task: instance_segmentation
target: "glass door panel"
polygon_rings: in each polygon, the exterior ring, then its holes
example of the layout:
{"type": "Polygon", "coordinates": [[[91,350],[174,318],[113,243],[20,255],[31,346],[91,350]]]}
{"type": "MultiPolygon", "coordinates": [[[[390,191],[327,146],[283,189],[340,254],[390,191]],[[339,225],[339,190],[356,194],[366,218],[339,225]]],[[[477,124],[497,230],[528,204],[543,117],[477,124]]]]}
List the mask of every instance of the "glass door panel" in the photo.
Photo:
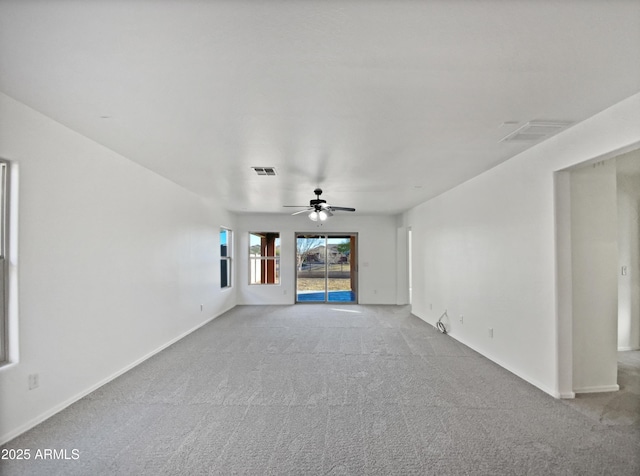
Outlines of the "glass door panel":
{"type": "Polygon", "coordinates": [[[296,302],[356,302],[356,269],[355,265],[356,235],[296,235],[297,250],[296,297],[296,302]]]}
{"type": "Polygon", "coordinates": [[[326,245],[324,236],[308,235],[306,236],[297,236],[297,257],[296,261],[297,271],[297,281],[296,300],[300,302],[325,302],[326,298],[325,253],[326,245]]]}
{"type": "Polygon", "coordinates": [[[352,245],[350,236],[344,236],[340,237],[332,236],[327,238],[327,300],[330,302],[355,302],[355,295],[352,277],[351,262],[351,251],[352,245]]]}

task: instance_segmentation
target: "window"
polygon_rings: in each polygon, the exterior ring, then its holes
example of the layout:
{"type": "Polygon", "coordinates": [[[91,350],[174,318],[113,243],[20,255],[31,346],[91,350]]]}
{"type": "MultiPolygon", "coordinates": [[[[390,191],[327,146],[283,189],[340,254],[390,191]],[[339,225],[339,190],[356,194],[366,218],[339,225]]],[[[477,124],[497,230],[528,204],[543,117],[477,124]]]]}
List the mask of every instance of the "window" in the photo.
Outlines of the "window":
{"type": "Polygon", "coordinates": [[[0,365],[9,361],[9,354],[8,343],[9,339],[8,330],[8,307],[7,303],[8,263],[7,257],[8,247],[8,226],[9,222],[8,218],[9,210],[8,198],[9,176],[8,178],[9,167],[8,163],[4,161],[0,161],[0,365]]]}
{"type": "Polygon", "coordinates": [[[232,234],[231,230],[225,228],[221,228],[220,233],[220,254],[221,288],[231,287],[231,280],[232,238],[232,234]]]}
{"type": "Polygon", "coordinates": [[[249,241],[250,247],[249,251],[250,275],[250,284],[280,284],[280,269],[279,263],[280,253],[280,240],[279,233],[265,232],[250,232],[249,237],[249,241]]]}

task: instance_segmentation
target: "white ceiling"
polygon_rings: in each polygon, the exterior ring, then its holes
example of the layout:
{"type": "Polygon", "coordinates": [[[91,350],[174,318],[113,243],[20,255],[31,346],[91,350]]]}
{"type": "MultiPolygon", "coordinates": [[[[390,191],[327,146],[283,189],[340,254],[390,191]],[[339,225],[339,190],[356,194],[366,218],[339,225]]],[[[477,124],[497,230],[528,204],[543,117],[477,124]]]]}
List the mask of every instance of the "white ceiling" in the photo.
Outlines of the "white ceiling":
{"type": "Polygon", "coordinates": [[[397,213],[436,195],[500,163],[533,144],[498,141],[529,120],[581,121],[640,91],[640,2],[607,0],[417,1],[312,0],[294,1],[154,1],[0,0],[0,90],[16,99],[138,163],[203,196],[216,197],[232,211],[291,213],[281,205],[305,205],[320,185],[329,204],[357,208],[359,213],[397,213]],[[277,177],[258,177],[250,166],[276,166],[277,177]]]}

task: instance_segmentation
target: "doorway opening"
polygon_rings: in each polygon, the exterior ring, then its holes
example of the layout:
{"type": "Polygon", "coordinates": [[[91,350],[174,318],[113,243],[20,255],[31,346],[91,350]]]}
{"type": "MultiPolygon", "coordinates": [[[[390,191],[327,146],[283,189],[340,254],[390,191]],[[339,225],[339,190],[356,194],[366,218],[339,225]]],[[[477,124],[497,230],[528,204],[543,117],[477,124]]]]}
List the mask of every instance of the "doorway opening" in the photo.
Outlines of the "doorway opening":
{"type": "Polygon", "coordinates": [[[572,398],[577,394],[617,392],[621,387],[621,371],[626,364],[621,359],[626,350],[637,351],[640,346],[640,288],[637,284],[640,276],[638,206],[640,200],[640,149],[635,145],[556,172],[555,179],[557,268],[558,286],[558,384],[560,397],[572,398]]]}
{"type": "Polygon", "coordinates": [[[314,234],[296,233],[296,303],[308,302],[357,303],[357,234],[314,234]]]}

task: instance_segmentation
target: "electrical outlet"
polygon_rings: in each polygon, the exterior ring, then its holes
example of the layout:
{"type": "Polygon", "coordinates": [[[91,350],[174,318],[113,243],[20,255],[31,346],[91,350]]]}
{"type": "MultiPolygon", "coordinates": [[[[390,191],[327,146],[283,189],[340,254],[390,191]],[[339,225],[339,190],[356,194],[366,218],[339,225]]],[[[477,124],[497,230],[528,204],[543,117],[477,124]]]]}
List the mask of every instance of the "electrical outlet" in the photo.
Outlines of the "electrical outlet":
{"type": "Polygon", "coordinates": [[[493,328],[489,328],[488,331],[490,339],[491,337],[492,339],[494,335],[493,332],[493,328]]]}
{"type": "Polygon", "coordinates": [[[463,315],[460,315],[460,320],[459,318],[461,324],[462,323],[463,323],[464,318],[463,315]]]}
{"type": "Polygon", "coordinates": [[[39,375],[37,374],[30,374],[28,377],[28,387],[30,391],[39,387],[39,375]]]}
{"type": "Polygon", "coordinates": [[[622,266],[621,271],[621,275],[626,276],[627,274],[627,266],[622,266]]]}
{"type": "Polygon", "coordinates": [[[203,304],[200,304],[200,310],[202,313],[203,309],[203,304]]]}

